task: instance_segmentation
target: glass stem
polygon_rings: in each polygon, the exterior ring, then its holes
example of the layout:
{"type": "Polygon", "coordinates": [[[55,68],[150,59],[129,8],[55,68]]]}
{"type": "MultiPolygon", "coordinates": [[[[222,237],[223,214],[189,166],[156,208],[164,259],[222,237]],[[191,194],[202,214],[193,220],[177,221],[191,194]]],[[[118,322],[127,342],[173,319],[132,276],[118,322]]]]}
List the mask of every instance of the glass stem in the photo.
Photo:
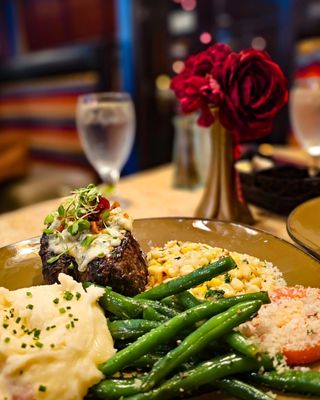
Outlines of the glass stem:
{"type": "Polygon", "coordinates": [[[117,182],[118,183],[120,175],[118,170],[111,168],[108,167],[101,169],[99,172],[100,177],[103,182],[109,186],[116,186],[117,182]]]}
{"type": "Polygon", "coordinates": [[[309,176],[312,177],[317,176],[320,170],[320,155],[316,156],[312,156],[312,159],[311,164],[308,171],[309,172],[309,176]]]}

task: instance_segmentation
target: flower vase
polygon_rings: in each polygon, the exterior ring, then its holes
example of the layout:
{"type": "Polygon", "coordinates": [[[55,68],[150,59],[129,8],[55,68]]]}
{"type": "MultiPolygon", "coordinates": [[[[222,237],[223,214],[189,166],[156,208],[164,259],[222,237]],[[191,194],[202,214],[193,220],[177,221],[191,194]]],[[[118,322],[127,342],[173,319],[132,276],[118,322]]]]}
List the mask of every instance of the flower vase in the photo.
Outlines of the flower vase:
{"type": "Polygon", "coordinates": [[[240,222],[248,224],[252,224],[254,220],[250,211],[241,193],[240,180],[236,172],[234,164],[234,150],[232,133],[224,128],[217,117],[210,130],[211,153],[210,166],[203,196],[194,216],[201,218],[215,219],[233,222],[240,222]]]}

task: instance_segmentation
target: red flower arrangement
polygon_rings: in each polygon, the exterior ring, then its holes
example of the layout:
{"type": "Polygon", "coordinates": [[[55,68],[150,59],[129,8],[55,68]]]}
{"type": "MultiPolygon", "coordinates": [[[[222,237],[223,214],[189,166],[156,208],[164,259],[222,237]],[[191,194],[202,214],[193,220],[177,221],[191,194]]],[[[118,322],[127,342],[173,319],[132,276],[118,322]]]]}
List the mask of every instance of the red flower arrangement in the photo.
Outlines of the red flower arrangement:
{"type": "Polygon", "coordinates": [[[241,141],[253,140],[271,132],[273,119],[280,109],[286,104],[288,97],[287,82],[279,66],[273,62],[266,52],[252,49],[245,50],[238,53],[233,52],[226,44],[216,44],[203,51],[186,59],[183,71],[172,79],[171,86],[180,102],[182,111],[187,114],[200,109],[199,125],[206,127],[210,126],[216,119],[212,109],[217,109],[219,119],[223,126],[237,135],[241,141]]]}

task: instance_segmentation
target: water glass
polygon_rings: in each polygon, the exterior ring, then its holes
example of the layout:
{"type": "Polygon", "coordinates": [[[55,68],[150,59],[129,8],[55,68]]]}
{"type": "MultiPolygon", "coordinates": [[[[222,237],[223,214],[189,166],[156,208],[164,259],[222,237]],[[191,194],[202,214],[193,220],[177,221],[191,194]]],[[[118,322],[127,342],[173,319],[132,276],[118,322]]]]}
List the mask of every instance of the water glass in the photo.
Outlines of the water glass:
{"type": "Polygon", "coordinates": [[[121,170],[128,158],[133,145],[135,129],[135,115],[133,103],[129,94],[122,92],[105,92],[103,93],[93,93],[80,96],[78,100],[76,115],[77,128],[84,151],[89,161],[98,173],[102,181],[108,185],[115,186],[119,179],[121,170]]]}
{"type": "Polygon", "coordinates": [[[289,103],[290,109],[290,117],[294,133],[299,143],[308,153],[313,159],[313,174],[319,170],[320,150],[320,77],[309,77],[307,78],[301,78],[296,80],[290,94],[290,99],[289,103]]]}

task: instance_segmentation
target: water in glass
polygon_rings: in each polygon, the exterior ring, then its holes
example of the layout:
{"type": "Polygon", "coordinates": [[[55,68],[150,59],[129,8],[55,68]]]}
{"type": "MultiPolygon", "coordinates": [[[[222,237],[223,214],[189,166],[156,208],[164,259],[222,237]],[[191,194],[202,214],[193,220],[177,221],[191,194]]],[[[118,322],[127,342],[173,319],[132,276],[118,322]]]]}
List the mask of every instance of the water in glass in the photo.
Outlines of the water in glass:
{"type": "Polygon", "coordinates": [[[129,95],[125,93],[101,93],[99,94],[91,94],[80,97],[78,102],[76,119],[82,145],[87,156],[90,162],[99,174],[103,182],[114,186],[118,181],[121,170],[129,155],[133,144],[135,125],[135,116],[133,104],[129,95]]]}
{"type": "Polygon", "coordinates": [[[320,78],[303,78],[296,81],[290,93],[290,115],[294,134],[301,145],[313,158],[320,158],[320,78]]]}

